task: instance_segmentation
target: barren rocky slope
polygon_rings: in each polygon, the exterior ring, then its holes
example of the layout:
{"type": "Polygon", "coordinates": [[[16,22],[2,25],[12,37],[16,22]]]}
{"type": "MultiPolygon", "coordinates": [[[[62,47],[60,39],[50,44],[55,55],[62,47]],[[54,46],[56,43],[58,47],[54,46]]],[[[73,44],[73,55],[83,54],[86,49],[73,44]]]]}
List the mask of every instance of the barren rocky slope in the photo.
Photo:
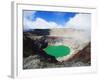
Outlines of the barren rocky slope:
{"type": "Polygon", "coordinates": [[[24,57],[23,64],[23,68],[26,69],[44,68],[49,68],[64,67],[81,66],[89,66],[91,63],[90,58],[91,60],[90,52],[91,54],[90,49],[91,49],[90,45],[91,41],[90,43],[90,37],[85,33],[86,32],[82,30],[68,29],[54,29],[50,30],[39,30],[27,32],[24,32],[23,41],[23,59],[24,57]],[[62,45],[69,46],[72,50],[71,54],[68,56],[60,57],[56,59],[54,56],[51,56],[42,51],[41,52],[41,48],[43,48],[47,46],[48,45],[62,45]]]}

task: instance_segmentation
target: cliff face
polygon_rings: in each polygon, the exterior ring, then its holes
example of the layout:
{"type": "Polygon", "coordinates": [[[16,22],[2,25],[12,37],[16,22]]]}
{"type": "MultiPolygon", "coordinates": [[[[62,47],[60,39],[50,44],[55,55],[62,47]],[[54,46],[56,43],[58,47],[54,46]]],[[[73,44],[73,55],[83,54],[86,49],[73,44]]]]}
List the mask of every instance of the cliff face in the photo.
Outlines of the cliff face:
{"type": "Polygon", "coordinates": [[[87,63],[91,64],[91,43],[89,43],[83,50],[78,53],[80,54],[79,57],[81,60],[82,61],[85,63],[87,63]]]}
{"type": "Polygon", "coordinates": [[[91,64],[91,43],[88,43],[81,51],[77,52],[77,54],[73,56],[73,57],[68,60],[69,61],[75,60],[85,62],[83,63],[87,63],[91,64]]]}

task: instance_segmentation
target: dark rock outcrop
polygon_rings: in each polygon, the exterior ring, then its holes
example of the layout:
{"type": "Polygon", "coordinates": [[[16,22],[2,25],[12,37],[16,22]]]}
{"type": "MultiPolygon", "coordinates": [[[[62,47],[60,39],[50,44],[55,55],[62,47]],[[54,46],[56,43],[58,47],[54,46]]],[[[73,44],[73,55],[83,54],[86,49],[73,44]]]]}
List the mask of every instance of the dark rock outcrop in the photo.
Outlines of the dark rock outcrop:
{"type": "Polygon", "coordinates": [[[48,41],[45,39],[48,37],[44,36],[42,38],[38,39],[35,40],[30,38],[31,37],[25,36],[23,38],[23,57],[27,57],[31,55],[35,56],[34,55],[36,54],[40,56],[41,57],[43,57],[41,58],[50,62],[57,62],[56,58],[53,56],[47,54],[43,49],[47,47],[48,45],[48,41]]]}

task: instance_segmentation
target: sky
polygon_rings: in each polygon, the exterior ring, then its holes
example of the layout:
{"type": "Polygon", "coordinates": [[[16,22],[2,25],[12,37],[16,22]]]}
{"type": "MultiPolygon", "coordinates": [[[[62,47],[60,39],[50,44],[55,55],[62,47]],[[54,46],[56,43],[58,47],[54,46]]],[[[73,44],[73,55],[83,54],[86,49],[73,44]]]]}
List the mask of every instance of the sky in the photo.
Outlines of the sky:
{"type": "Polygon", "coordinates": [[[24,30],[37,29],[46,29],[50,28],[48,29],[57,28],[73,28],[77,29],[88,30],[89,32],[91,25],[91,14],[87,13],[83,13],[67,12],[60,12],[44,11],[36,11],[24,10],[23,13],[24,14],[23,17],[24,26],[24,30]]]}

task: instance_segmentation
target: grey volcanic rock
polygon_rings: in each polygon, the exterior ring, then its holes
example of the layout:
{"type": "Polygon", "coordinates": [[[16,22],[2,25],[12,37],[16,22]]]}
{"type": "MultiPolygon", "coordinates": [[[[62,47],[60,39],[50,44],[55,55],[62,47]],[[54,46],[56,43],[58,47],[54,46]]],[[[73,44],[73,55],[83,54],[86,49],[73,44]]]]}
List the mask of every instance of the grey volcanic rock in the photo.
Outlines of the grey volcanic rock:
{"type": "Polygon", "coordinates": [[[39,65],[38,65],[40,62],[40,60],[39,60],[37,55],[33,56],[29,56],[28,58],[24,59],[24,60],[23,64],[24,62],[23,68],[26,69],[30,69],[39,68],[39,65]]]}
{"type": "Polygon", "coordinates": [[[79,62],[74,63],[73,62],[72,67],[75,67],[78,66],[76,67],[85,66],[87,65],[85,64],[84,63],[79,61],[79,62]]]}

